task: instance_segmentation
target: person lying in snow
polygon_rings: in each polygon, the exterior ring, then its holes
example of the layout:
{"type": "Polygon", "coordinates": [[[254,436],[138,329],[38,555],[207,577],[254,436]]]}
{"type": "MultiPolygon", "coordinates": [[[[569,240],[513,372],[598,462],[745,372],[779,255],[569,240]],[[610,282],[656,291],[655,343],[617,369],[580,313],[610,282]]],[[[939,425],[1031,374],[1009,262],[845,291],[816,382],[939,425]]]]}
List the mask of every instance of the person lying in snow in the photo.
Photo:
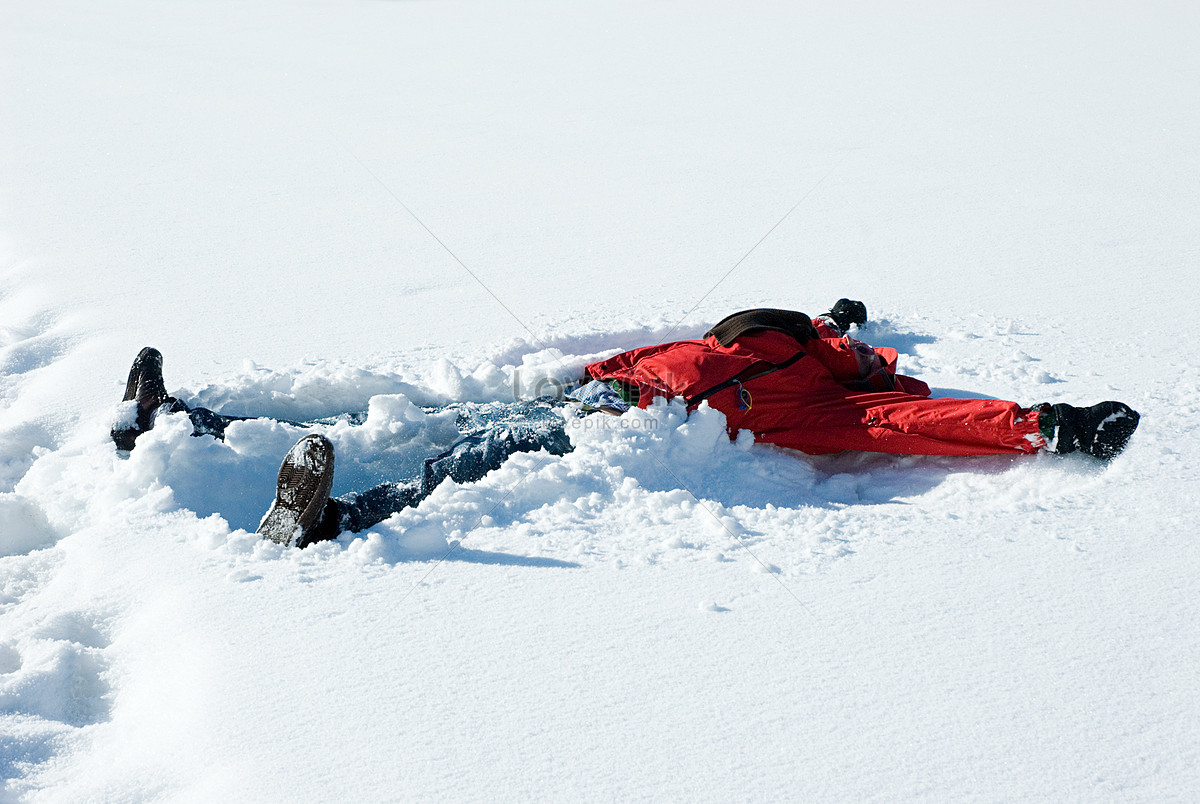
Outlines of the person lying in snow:
{"type": "MultiPolygon", "coordinates": [[[[852,450],[910,454],[961,455],[1082,452],[1107,461],[1123,449],[1138,425],[1139,415],[1123,402],[1105,401],[1087,408],[1044,403],[1027,408],[1012,402],[982,399],[932,399],[926,383],[895,373],[897,351],[872,347],[845,334],[868,320],[864,303],[842,298],[825,314],[812,319],[797,311],[763,308],[735,313],[715,325],[702,340],[685,340],[631,350],[587,366],[582,386],[566,396],[587,412],[623,413],[634,405],[646,408],[655,397],[684,398],[690,411],[704,401],[725,414],[731,438],[746,428],[760,441],[815,454],[852,450]]],[[[514,453],[542,450],[561,456],[572,449],[561,419],[552,408],[563,401],[545,399],[528,402],[453,405],[464,437],[442,454],[426,461],[423,477],[331,499],[334,460],[332,443],[320,434],[306,435],[287,453],[279,473],[276,498],[257,530],[265,539],[300,546],[336,537],[340,531],[361,531],[426,498],[447,476],[461,483],[477,481],[514,453]]],[[[146,347],[131,366],[124,402],[136,402],[129,421],[113,427],[112,436],[119,449],[131,450],[138,435],[152,428],[157,415],[185,411],[196,434],[222,438],[226,425],[241,418],[190,407],[167,394],[162,377],[162,355],[146,347]]]]}

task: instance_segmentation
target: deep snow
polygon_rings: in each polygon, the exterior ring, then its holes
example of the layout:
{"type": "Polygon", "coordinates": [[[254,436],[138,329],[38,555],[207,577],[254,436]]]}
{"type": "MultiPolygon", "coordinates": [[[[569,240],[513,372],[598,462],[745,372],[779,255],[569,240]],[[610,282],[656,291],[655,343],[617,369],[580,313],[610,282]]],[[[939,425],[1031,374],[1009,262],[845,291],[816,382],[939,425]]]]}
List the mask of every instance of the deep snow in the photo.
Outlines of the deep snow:
{"type": "Polygon", "coordinates": [[[1200,791],[1200,567],[1191,524],[1198,520],[1196,220],[1200,220],[1200,69],[1194,4],[842,4],[345,2],[17,3],[0,10],[3,145],[0,160],[0,768],[11,800],[750,799],[1192,800],[1200,791]],[[477,484],[451,484],[375,529],[297,552],[257,540],[252,531],[271,500],[278,461],[306,428],[263,420],[233,424],[224,443],[191,437],[184,417],[169,417],[122,459],[107,438],[131,359],[147,343],[162,349],[171,392],[228,413],[315,420],[336,445],[336,494],[409,473],[455,436],[451,422],[420,408],[454,400],[506,400],[576,374],[589,360],[634,346],[696,335],[731,310],[767,304],[819,312],[841,295],[865,299],[872,316],[860,337],[901,351],[901,367],[945,394],[1078,403],[1120,398],[1144,415],[1129,451],[1107,466],[1083,457],[923,458],[856,454],[810,457],[724,437],[721,414],[672,406],[571,422],[571,455],[519,455],[477,484]]]}

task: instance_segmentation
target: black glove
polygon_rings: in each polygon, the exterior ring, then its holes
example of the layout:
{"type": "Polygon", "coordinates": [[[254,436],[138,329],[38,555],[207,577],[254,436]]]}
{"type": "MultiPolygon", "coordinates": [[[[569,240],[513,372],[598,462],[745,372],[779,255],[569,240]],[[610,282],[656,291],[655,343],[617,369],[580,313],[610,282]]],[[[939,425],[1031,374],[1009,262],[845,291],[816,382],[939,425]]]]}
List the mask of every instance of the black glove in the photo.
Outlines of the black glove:
{"type": "Polygon", "coordinates": [[[852,324],[861,326],[867,322],[867,312],[864,302],[842,298],[835,303],[827,315],[844,334],[852,324]]]}

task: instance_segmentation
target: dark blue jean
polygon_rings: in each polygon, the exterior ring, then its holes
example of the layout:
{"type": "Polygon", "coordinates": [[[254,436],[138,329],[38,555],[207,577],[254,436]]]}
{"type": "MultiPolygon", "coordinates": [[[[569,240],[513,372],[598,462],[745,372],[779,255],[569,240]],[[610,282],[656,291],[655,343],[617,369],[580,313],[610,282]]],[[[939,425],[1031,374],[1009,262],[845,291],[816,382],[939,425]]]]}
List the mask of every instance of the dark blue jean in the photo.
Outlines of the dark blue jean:
{"type": "MultiPolygon", "coordinates": [[[[463,436],[446,451],[426,460],[420,476],[381,484],[373,488],[340,496],[329,501],[316,538],[331,538],[343,530],[358,532],[385,520],[398,511],[419,504],[447,477],[461,483],[475,482],[501,465],[513,453],[545,450],[554,455],[563,455],[573,450],[557,409],[562,403],[549,399],[518,402],[458,403],[425,409],[429,414],[453,409],[456,413],[456,425],[463,436]]],[[[228,424],[251,417],[226,416],[204,408],[191,408],[176,399],[162,408],[168,412],[186,412],[192,423],[194,436],[210,435],[222,441],[228,424]]]]}
{"type": "Polygon", "coordinates": [[[417,505],[448,477],[459,483],[475,482],[491,471],[499,467],[514,453],[544,450],[554,455],[564,455],[572,450],[561,416],[554,409],[561,405],[544,399],[527,402],[474,404],[456,403],[438,408],[427,408],[427,413],[452,409],[458,412],[456,424],[464,436],[443,453],[425,460],[422,476],[403,481],[384,483],[365,491],[343,495],[331,501],[336,510],[338,529],[355,532],[367,529],[405,508],[417,505]]]}

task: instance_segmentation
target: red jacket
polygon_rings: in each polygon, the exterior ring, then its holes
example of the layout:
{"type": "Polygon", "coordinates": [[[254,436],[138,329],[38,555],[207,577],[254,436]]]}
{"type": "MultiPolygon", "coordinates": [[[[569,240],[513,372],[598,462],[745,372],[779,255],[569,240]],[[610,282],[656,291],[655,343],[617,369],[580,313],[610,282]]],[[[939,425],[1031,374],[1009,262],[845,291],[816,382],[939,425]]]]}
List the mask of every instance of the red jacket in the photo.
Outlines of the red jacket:
{"type": "Polygon", "coordinates": [[[751,429],[757,440],[818,454],[850,449],[915,454],[999,454],[1035,451],[1045,443],[1038,431],[1037,413],[1007,401],[976,399],[929,399],[930,388],[919,380],[895,374],[896,350],[872,347],[841,337],[818,320],[814,322],[823,337],[800,343],[782,332],[760,331],[744,335],[725,348],[714,338],[674,342],[632,350],[586,367],[593,379],[622,380],[639,390],[639,407],[647,407],[655,396],[693,398],[733,378],[752,376],[801,354],[800,358],[785,368],[731,385],[707,397],[708,404],[726,415],[731,436],[741,429],[751,429]]]}

